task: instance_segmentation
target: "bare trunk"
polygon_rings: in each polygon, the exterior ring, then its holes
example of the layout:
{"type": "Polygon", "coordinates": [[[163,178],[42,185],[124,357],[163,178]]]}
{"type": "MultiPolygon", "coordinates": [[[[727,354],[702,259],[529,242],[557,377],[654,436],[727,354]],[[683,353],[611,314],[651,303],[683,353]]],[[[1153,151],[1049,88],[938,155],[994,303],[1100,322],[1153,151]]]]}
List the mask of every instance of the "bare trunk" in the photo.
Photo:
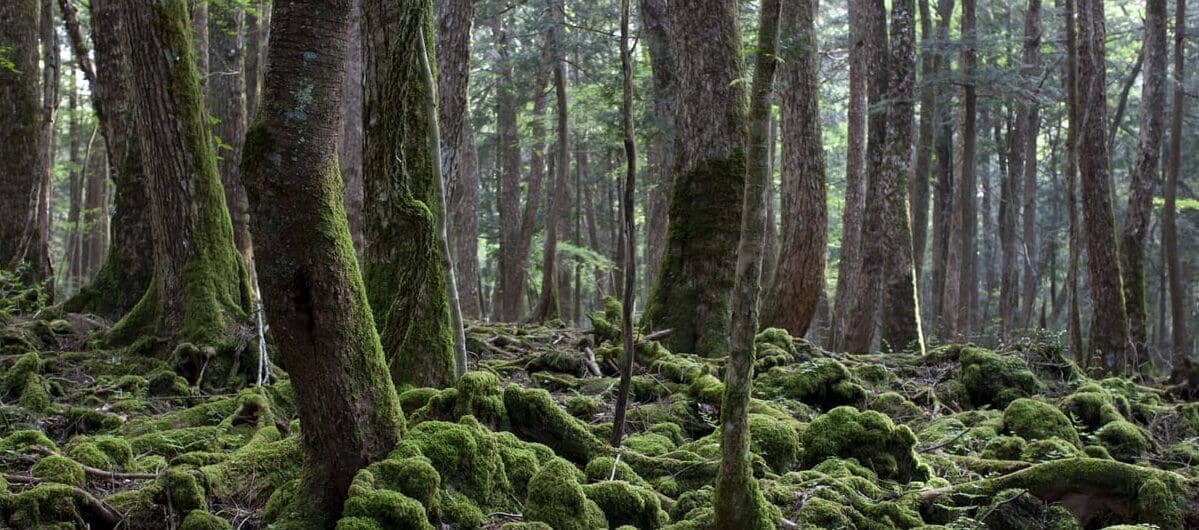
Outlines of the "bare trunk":
{"type": "Polygon", "coordinates": [[[233,226],[234,241],[247,266],[251,264],[253,254],[249,231],[248,204],[241,181],[239,164],[247,125],[245,97],[244,54],[245,12],[237,2],[224,3],[216,2],[209,7],[209,60],[214,74],[209,81],[206,101],[208,110],[215,122],[213,133],[216,138],[218,165],[233,226]]]}
{"type": "MultiPolygon", "coordinates": [[[[1041,262],[1040,245],[1037,239],[1037,199],[1039,195],[1037,188],[1038,160],[1038,142],[1040,134],[1040,122],[1039,107],[1034,99],[1026,103],[1024,122],[1024,155],[1023,182],[1021,186],[1023,234],[1022,241],[1024,253],[1022,287],[1023,285],[1022,324],[1025,328],[1032,328],[1034,310],[1041,279],[1036,265],[1041,262]]],[[[1034,97],[1039,94],[1040,81],[1038,77],[1042,75],[1040,53],[1042,31],[1040,18],[1041,0],[1029,0],[1025,20],[1024,63],[1029,72],[1025,76],[1034,97]]]]}
{"type": "Polygon", "coordinates": [[[364,201],[363,156],[364,143],[363,108],[364,78],[362,17],[361,0],[351,0],[350,27],[347,38],[347,57],[344,70],[341,122],[341,134],[339,140],[338,161],[341,175],[345,185],[344,202],[351,235],[359,262],[362,263],[366,248],[363,209],[364,201]]]}
{"type": "Polygon", "coordinates": [[[38,31],[38,26],[31,22],[40,19],[40,0],[11,0],[0,4],[0,42],[6,43],[5,58],[13,63],[11,68],[0,68],[0,108],[6,109],[0,124],[0,266],[13,271],[26,262],[27,257],[22,251],[22,240],[36,217],[36,199],[41,181],[38,170],[43,138],[41,131],[38,31]]]}
{"type": "Polygon", "coordinates": [[[975,0],[963,0],[961,26],[964,43],[960,61],[961,75],[963,79],[958,127],[959,146],[956,150],[953,187],[954,193],[946,256],[946,276],[942,303],[943,337],[950,340],[961,338],[969,330],[972,317],[971,292],[978,288],[975,266],[977,216],[975,209],[976,180],[975,173],[977,130],[977,109],[975,79],[976,58],[975,11],[975,0]]]}
{"type": "Polygon", "coordinates": [[[657,271],[666,243],[669,219],[668,210],[673,182],[675,145],[674,131],[676,86],[675,60],[671,42],[671,26],[667,11],[668,0],[639,0],[641,38],[644,42],[649,55],[653,81],[652,102],[652,125],[646,128],[648,135],[647,157],[648,185],[646,207],[646,224],[645,291],[647,295],[657,279],[657,271]]]}
{"type": "Polygon", "coordinates": [[[541,294],[538,303],[531,316],[532,321],[542,322],[561,317],[558,292],[556,268],[557,262],[558,226],[564,213],[569,207],[569,183],[568,113],[566,94],[565,59],[562,41],[562,33],[565,27],[565,8],[561,0],[550,0],[551,15],[554,21],[549,32],[550,38],[547,44],[553,56],[553,77],[556,100],[556,128],[557,142],[555,148],[556,165],[553,169],[550,208],[546,218],[545,242],[543,254],[541,294]]]}
{"type": "Polygon", "coordinates": [[[1184,78],[1186,30],[1186,0],[1176,0],[1173,73],[1173,98],[1170,128],[1170,151],[1167,163],[1167,173],[1164,194],[1162,234],[1170,296],[1172,360],[1175,372],[1179,373],[1190,364],[1186,340],[1186,319],[1179,253],[1177,238],[1176,204],[1181,162],[1182,138],[1182,128],[1185,94],[1184,78]]]}

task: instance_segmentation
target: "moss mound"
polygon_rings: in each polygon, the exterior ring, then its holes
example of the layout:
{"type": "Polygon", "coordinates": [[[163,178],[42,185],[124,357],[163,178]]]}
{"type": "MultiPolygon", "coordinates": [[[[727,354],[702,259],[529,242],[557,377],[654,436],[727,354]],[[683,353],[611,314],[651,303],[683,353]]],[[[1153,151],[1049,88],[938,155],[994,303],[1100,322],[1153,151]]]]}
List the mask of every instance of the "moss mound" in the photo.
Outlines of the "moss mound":
{"type": "Polygon", "coordinates": [[[928,475],[928,470],[920,465],[913,450],[917,439],[907,426],[896,426],[888,417],[873,411],[860,412],[852,407],[838,407],[816,418],[803,433],[803,455],[802,462],[805,467],[811,467],[830,458],[853,458],[876,472],[879,478],[908,482],[912,480],[924,480],[928,475]]]}

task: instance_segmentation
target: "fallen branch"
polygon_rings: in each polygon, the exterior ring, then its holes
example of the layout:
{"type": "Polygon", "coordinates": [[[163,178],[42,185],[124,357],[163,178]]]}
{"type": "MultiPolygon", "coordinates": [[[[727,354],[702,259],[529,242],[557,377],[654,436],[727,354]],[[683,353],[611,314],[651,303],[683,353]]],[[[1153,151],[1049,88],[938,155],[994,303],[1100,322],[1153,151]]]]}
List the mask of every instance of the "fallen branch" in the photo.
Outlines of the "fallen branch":
{"type": "MultiPolygon", "coordinates": [[[[159,477],[159,473],[129,472],[121,472],[105,470],[86,465],[79,463],[86,475],[96,478],[115,480],[153,480],[159,477]]],[[[32,445],[29,449],[44,456],[56,455],[57,453],[46,447],[38,445],[32,445]]]]}
{"type": "MultiPolygon", "coordinates": [[[[118,527],[123,519],[123,515],[110,505],[98,499],[90,493],[78,487],[54,483],[69,489],[80,510],[80,515],[88,523],[90,528],[102,530],[112,530],[118,527]]],[[[5,474],[4,479],[9,483],[32,484],[39,484],[47,482],[42,479],[26,476],[5,474]]]]}

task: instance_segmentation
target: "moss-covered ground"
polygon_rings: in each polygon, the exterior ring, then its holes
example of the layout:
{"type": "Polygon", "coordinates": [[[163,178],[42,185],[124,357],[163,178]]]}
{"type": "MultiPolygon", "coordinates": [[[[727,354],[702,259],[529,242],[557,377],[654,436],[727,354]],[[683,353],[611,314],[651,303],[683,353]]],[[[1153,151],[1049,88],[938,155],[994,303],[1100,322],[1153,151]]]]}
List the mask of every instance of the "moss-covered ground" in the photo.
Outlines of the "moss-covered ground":
{"type": "MultiPolygon", "coordinates": [[[[1102,528],[1136,524],[1176,530],[1199,527],[1199,404],[1178,399],[1172,389],[1144,380],[1089,378],[1062,355],[1053,338],[1029,340],[993,351],[966,345],[939,345],[926,354],[848,355],[828,352],[776,329],[760,333],[750,423],[755,474],[779,528],[879,529],[1102,528]]],[[[533,529],[654,528],[707,529],[718,462],[722,360],[669,352],[653,340],[639,342],[626,442],[619,450],[608,446],[621,350],[617,330],[599,314],[592,330],[474,323],[467,332],[473,370],[450,389],[400,388],[408,431],[389,457],[357,472],[338,529],[481,528],[533,529]]],[[[171,357],[150,358],[99,348],[109,327],[103,320],[28,303],[23,293],[6,285],[0,320],[0,528],[265,528],[287,519],[300,471],[299,426],[290,384],[280,368],[272,385],[242,388],[197,387],[171,357]]]]}

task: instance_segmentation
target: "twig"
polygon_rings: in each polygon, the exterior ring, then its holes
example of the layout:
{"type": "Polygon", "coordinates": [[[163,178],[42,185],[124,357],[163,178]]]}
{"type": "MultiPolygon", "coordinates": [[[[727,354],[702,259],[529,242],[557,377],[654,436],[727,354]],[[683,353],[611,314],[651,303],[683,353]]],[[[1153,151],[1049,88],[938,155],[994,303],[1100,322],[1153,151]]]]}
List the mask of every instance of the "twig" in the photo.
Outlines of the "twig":
{"type": "Polygon", "coordinates": [[[958,433],[957,435],[950,439],[945,441],[926,448],[921,448],[921,452],[930,452],[942,448],[951,444],[958,440],[972,429],[966,428],[958,433]]]}

